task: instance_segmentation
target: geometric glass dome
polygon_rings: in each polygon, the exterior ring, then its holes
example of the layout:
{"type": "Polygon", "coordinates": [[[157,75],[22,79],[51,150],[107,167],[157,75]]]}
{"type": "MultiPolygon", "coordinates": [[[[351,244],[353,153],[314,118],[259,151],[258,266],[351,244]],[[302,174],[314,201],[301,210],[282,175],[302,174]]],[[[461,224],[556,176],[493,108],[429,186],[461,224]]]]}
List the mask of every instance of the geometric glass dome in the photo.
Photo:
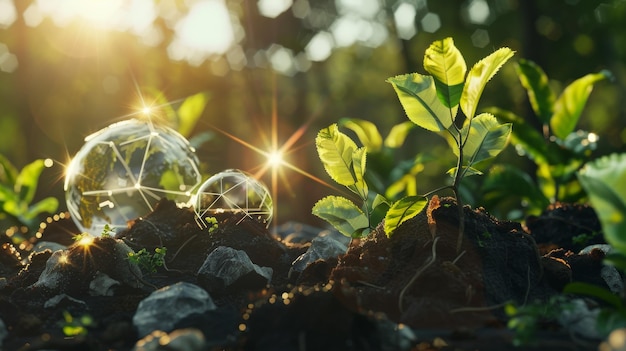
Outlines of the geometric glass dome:
{"type": "Polygon", "coordinates": [[[85,143],[72,160],[67,168],[64,188],[66,195],[66,201],[71,217],[82,231],[99,236],[106,223],[117,228],[126,227],[128,221],[147,214],[153,210],[155,204],[163,198],[173,200],[180,206],[189,206],[193,190],[202,180],[195,151],[184,137],[172,129],[154,124],[150,121],[132,119],[113,124],[85,138],[85,143]]]}
{"type": "Polygon", "coordinates": [[[192,201],[196,215],[202,224],[206,226],[206,217],[240,216],[239,222],[246,218],[250,218],[268,227],[273,215],[273,202],[269,191],[265,185],[248,173],[235,169],[230,169],[218,173],[206,180],[197,190],[192,201]]]}

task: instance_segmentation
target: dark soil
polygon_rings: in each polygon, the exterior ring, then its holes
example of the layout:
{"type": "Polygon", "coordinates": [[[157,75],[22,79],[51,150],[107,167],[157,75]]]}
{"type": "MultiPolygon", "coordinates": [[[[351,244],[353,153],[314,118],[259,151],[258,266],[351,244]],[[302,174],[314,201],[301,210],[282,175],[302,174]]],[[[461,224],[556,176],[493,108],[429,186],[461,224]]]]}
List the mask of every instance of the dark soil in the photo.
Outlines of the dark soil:
{"type": "MultiPolygon", "coordinates": [[[[5,350],[131,350],[139,338],[131,321],[138,304],[155,289],[182,281],[197,284],[209,292],[219,309],[182,321],[177,327],[193,327],[203,331],[211,350],[393,350],[401,348],[394,336],[400,323],[411,328],[416,335],[411,350],[503,350],[511,348],[513,335],[506,327],[507,317],[502,309],[507,302],[521,305],[534,301],[544,301],[556,294],[570,281],[585,281],[606,287],[599,275],[603,255],[595,251],[588,255],[577,255],[564,243],[583,228],[597,232],[595,213],[588,207],[559,205],[537,219],[529,219],[528,231],[518,223],[497,220],[482,209],[464,208],[465,230],[461,251],[456,251],[459,217],[456,203],[451,199],[434,197],[426,211],[405,223],[389,238],[380,225],[366,238],[352,241],[346,255],[309,265],[301,274],[290,272],[291,263],[308,248],[309,243],[297,244],[273,235],[260,223],[242,218],[222,218],[217,230],[211,233],[197,225],[193,210],[176,208],[172,202],[162,201],[151,214],[136,220],[114,238],[98,238],[89,251],[70,241],[71,233],[78,233],[67,216],[48,224],[37,241],[51,241],[70,245],[66,275],[61,284],[52,288],[36,284],[53,252],[30,254],[30,246],[18,251],[5,234],[0,255],[0,275],[7,278],[0,287],[0,316],[10,333],[3,345],[5,350]],[[230,287],[220,288],[199,278],[196,273],[208,255],[220,245],[245,251],[256,265],[274,269],[270,284],[256,279],[242,279],[230,287]],[[135,251],[145,248],[149,253],[158,247],[167,247],[166,263],[154,273],[144,274],[141,284],[124,283],[115,288],[113,296],[90,296],[88,284],[99,271],[124,282],[129,263],[114,255],[116,239],[122,240],[135,251]],[[64,312],[75,316],[90,315],[94,321],[84,336],[66,337],[62,330],[64,312]],[[535,241],[557,246],[559,250],[542,255],[535,241]],[[47,301],[61,294],[68,295],[56,305],[43,308],[47,301]],[[23,257],[28,257],[28,265],[23,265],[23,257]]],[[[519,350],[585,350],[557,326],[553,330],[540,332],[536,345],[519,350]]]]}

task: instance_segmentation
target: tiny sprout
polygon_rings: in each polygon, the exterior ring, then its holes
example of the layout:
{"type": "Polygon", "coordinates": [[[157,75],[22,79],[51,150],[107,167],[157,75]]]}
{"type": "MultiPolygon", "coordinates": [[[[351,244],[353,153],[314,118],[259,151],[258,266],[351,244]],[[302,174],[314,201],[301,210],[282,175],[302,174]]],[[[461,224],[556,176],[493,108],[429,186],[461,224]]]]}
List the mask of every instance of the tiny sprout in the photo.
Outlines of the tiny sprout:
{"type": "Polygon", "coordinates": [[[218,222],[216,218],[217,217],[209,216],[204,218],[207,224],[209,234],[215,232],[218,228],[218,222]]]}
{"type": "Polygon", "coordinates": [[[158,267],[164,266],[165,262],[165,258],[167,251],[167,247],[157,247],[154,254],[151,254],[144,248],[135,253],[136,252],[129,252],[128,257],[129,261],[139,266],[143,270],[150,273],[155,273],[158,267]]]}
{"type": "Polygon", "coordinates": [[[102,231],[101,236],[103,238],[107,238],[113,236],[111,235],[115,233],[115,228],[109,225],[110,224],[105,224],[102,231]]]}

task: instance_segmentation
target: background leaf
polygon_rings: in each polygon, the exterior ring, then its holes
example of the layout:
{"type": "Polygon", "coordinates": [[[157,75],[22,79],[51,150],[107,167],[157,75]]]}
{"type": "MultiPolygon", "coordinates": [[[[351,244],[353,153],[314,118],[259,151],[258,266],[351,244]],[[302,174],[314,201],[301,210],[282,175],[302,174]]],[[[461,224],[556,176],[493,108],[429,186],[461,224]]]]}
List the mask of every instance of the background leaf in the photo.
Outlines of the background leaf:
{"type": "Polygon", "coordinates": [[[387,82],[391,83],[398,96],[408,118],[422,128],[432,131],[442,131],[446,130],[452,125],[453,121],[456,116],[450,114],[450,110],[439,100],[434,82],[434,78],[430,76],[426,76],[416,73],[397,76],[387,79],[387,82]]]}
{"type": "Polygon", "coordinates": [[[178,128],[178,132],[185,137],[189,137],[195,126],[202,114],[208,101],[208,95],[204,93],[197,93],[185,99],[179,108],[177,112],[179,120],[178,128]]]}
{"type": "Polygon", "coordinates": [[[404,143],[410,131],[416,127],[416,124],[411,121],[406,121],[401,123],[400,123],[393,126],[384,141],[384,146],[391,148],[397,148],[401,147],[404,143]]]}
{"type": "Polygon", "coordinates": [[[556,98],[552,90],[549,85],[549,81],[547,76],[540,66],[529,60],[520,59],[516,67],[517,74],[522,86],[526,89],[531,106],[535,114],[543,124],[548,124],[553,113],[553,108],[556,98]]]}
{"type": "Polygon", "coordinates": [[[366,147],[368,152],[376,152],[380,150],[382,146],[382,137],[376,125],[370,121],[359,119],[342,118],[339,122],[339,126],[347,128],[351,130],[355,133],[362,145],[366,147]]]}
{"type": "Polygon", "coordinates": [[[554,113],[550,121],[550,126],[554,135],[561,139],[565,139],[575,128],[582,112],[593,89],[593,85],[597,82],[610,77],[609,71],[603,71],[595,74],[589,74],[576,80],[566,87],[555,103],[554,109],[554,113]]]}
{"type": "Polygon", "coordinates": [[[508,48],[500,48],[493,53],[476,63],[470,71],[466,79],[461,98],[460,103],[461,108],[467,118],[472,119],[474,115],[486,83],[494,76],[505,62],[513,56],[514,52],[508,48]]]}
{"type": "Polygon", "coordinates": [[[16,179],[15,188],[16,193],[18,193],[21,200],[29,204],[33,199],[36,192],[39,179],[41,173],[45,167],[43,159],[39,159],[34,161],[27,165],[21,170],[16,179]]]}

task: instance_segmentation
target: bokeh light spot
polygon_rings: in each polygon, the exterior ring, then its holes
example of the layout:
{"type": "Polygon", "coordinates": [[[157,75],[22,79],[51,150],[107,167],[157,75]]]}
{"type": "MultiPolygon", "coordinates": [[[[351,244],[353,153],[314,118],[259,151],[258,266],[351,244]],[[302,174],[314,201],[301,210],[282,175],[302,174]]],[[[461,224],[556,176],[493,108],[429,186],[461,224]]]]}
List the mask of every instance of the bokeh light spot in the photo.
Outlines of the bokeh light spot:
{"type": "Polygon", "coordinates": [[[435,14],[436,13],[429,12],[421,19],[421,23],[422,29],[426,32],[430,33],[434,33],[441,27],[441,23],[439,15],[435,14]]]}
{"type": "Polygon", "coordinates": [[[305,49],[306,54],[308,59],[312,61],[316,61],[320,62],[325,60],[331,55],[333,47],[333,38],[331,34],[327,32],[319,32],[310,40],[305,49]]]}
{"type": "Polygon", "coordinates": [[[417,11],[414,5],[404,2],[402,2],[396,9],[394,12],[394,19],[398,35],[401,39],[408,40],[412,38],[416,33],[415,23],[415,19],[417,11]]]}
{"type": "Polygon", "coordinates": [[[489,34],[487,30],[483,29],[477,29],[471,36],[471,40],[473,45],[478,48],[483,48],[487,46],[489,44],[490,40],[489,34]]]}
{"type": "Polygon", "coordinates": [[[16,21],[17,17],[17,13],[14,5],[12,0],[0,0],[0,28],[6,29],[12,25],[16,21]]]}
{"type": "Polygon", "coordinates": [[[275,18],[281,14],[289,9],[292,5],[292,0],[258,0],[257,5],[260,14],[266,17],[271,18],[275,18]]]}
{"type": "Polygon", "coordinates": [[[467,8],[468,16],[470,22],[474,24],[482,24],[486,23],[489,18],[490,14],[490,9],[488,3],[484,0],[471,0],[467,8]]]}

